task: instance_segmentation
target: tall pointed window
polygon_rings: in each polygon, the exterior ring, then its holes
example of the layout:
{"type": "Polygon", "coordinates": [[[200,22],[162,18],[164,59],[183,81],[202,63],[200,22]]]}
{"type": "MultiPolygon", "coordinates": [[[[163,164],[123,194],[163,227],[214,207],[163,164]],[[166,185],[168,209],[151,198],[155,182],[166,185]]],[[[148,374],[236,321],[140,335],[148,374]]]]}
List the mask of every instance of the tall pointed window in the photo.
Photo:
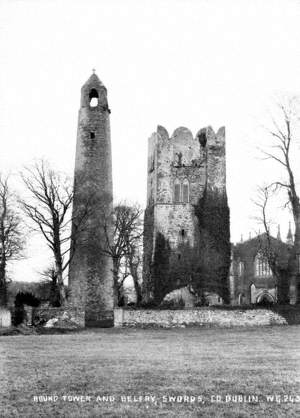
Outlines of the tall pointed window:
{"type": "Polygon", "coordinates": [[[272,271],[268,262],[267,258],[260,253],[258,253],[255,258],[254,264],[255,270],[255,276],[258,277],[271,277],[273,276],[272,271]]]}
{"type": "Polygon", "coordinates": [[[177,178],[174,183],[174,201],[175,203],[179,203],[181,200],[181,185],[179,180],[177,178]]]}
{"type": "Polygon", "coordinates": [[[240,261],[239,260],[238,267],[238,275],[240,278],[243,274],[244,272],[244,263],[240,261]]]}
{"type": "Polygon", "coordinates": [[[189,183],[187,179],[185,179],[183,183],[183,201],[184,203],[188,203],[189,201],[189,183]]]}

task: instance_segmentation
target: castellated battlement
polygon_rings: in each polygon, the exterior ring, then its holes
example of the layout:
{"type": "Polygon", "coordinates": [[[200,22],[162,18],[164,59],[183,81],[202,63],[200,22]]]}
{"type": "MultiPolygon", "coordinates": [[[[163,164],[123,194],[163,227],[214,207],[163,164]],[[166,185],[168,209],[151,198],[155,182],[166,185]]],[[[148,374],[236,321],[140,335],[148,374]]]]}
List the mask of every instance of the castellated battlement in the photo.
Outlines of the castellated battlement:
{"type": "MultiPolygon", "coordinates": [[[[150,288],[154,286],[153,270],[158,236],[169,247],[172,254],[172,262],[183,263],[181,247],[197,249],[200,241],[198,219],[195,213],[195,207],[203,196],[208,192],[225,199],[227,206],[226,189],[225,131],[225,127],[221,127],[216,133],[210,126],[200,129],[194,137],[192,133],[187,127],[177,127],[171,136],[163,126],[158,126],[156,131],[151,135],[148,141],[147,206],[145,213],[144,252],[144,284],[147,289],[147,283],[151,283],[150,288]]],[[[180,278],[174,278],[174,287],[176,287],[175,282],[181,282],[180,278]]],[[[152,289],[150,293],[156,292],[152,289]]]]}
{"type": "Polygon", "coordinates": [[[178,127],[170,137],[165,127],[158,126],[157,131],[152,134],[148,141],[148,168],[147,205],[166,204],[192,204],[197,202],[203,191],[206,185],[212,189],[216,189],[225,191],[226,183],[225,148],[225,128],[221,127],[216,134],[211,127],[203,128],[198,131],[195,138],[189,129],[184,127],[178,127]]]}

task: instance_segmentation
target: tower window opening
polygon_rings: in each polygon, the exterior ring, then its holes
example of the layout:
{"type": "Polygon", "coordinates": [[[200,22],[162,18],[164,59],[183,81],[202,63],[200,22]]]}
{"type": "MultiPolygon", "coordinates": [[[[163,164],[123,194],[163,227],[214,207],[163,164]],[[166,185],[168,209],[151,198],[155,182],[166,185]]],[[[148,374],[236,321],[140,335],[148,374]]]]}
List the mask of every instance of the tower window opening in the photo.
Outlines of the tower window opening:
{"type": "Polygon", "coordinates": [[[185,237],[186,232],[185,232],[184,228],[183,230],[182,228],[180,233],[182,237],[185,237]]]}
{"type": "Polygon", "coordinates": [[[90,139],[94,139],[95,137],[95,132],[90,132],[90,139]]]}
{"type": "Polygon", "coordinates": [[[185,180],[183,186],[183,201],[184,203],[188,203],[189,201],[189,185],[188,180],[185,180]]]}
{"type": "Polygon", "coordinates": [[[181,199],[180,198],[180,192],[181,190],[180,183],[175,183],[174,190],[174,201],[175,203],[179,203],[181,199]]]}
{"type": "Polygon", "coordinates": [[[89,100],[90,98],[89,104],[91,107],[95,107],[98,106],[98,101],[99,97],[98,93],[96,89],[92,89],[89,94],[89,100]]]}
{"type": "Polygon", "coordinates": [[[200,145],[204,148],[206,146],[207,140],[206,132],[204,131],[200,132],[198,134],[198,139],[200,143],[200,145]]]}

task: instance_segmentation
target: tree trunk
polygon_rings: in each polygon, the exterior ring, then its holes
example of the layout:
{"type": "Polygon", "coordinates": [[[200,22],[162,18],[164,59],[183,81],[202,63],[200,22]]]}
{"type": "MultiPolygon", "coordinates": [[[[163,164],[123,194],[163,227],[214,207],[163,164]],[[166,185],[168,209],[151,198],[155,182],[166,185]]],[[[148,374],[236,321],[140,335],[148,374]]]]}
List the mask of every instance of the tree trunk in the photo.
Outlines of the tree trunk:
{"type": "Polygon", "coordinates": [[[6,307],[7,305],[8,300],[7,299],[7,292],[6,273],[6,265],[5,260],[2,259],[0,263],[0,306],[6,307]]]}
{"type": "Polygon", "coordinates": [[[140,284],[139,285],[137,270],[136,266],[131,263],[130,264],[130,269],[131,275],[133,279],[136,296],[136,304],[138,307],[142,300],[142,292],[140,284]]]}
{"type": "Polygon", "coordinates": [[[54,270],[51,275],[51,282],[50,295],[49,297],[51,306],[55,307],[59,307],[61,304],[61,299],[59,290],[57,284],[57,278],[56,273],[54,270]]]}
{"type": "Polygon", "coordinates": [[[62,258],[59,252],[55,254],[55,271],[57,288],[59,296],[59,302],[60,306],[64,305],[66,301],[66,294],[64,285],[63,281],[63,277],[62,258]]]}
{"type": "Polygon", "coordinates": [[[142,300],[142,294],[141,287],[136,277],[132,276],[134,281],[134,286],[136,294],[136,305],[139,306],[142,300]]]}
{"type": "Polygon", "coordinates": [[[277,288],[277,303],[282,305],[283,304],[288,304],[289,302],[289,281],[290,279],[288,270],[281,270],[276,278],[277,288]]]}
{"type": "Polygon", "coordinates": [[[113,271],[114,289],[114,306],[117,307],[120,299],[120,292],[118,280],[119,278],[119,260],[115,258],[113,258],[113,271]]]}
{"type": "Polygon", "coordinates": [[[298,203],[298,206],[297,211],[294,211],[295,233],[294,243],[295,259],[295,281],[296,303],[299,304],[300,302],[300,273],[299,269],[300,257],[300,206],[298,203]]]}
{"type": "Polygon", "coordinates": [[[66,299],[66,294],[64,286],[63,279],[62,271],[60,270],[61,271],[57,271],[57,285],[59,296],[60,302],[60,304],[62,307],[65,303],[66,299]]]}

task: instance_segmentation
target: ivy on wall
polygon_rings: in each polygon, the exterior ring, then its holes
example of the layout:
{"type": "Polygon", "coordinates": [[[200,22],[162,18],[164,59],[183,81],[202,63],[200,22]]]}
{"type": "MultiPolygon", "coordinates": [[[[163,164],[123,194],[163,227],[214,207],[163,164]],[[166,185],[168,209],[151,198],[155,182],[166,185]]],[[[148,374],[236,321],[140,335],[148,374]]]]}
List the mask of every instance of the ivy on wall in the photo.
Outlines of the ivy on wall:
{"type": "Polygon", "coordinates": [[[143,246],[143,279],[142,296],[143,300],[148,302],[151,297],[150,296],[154,286],[153,281],[153,276],[151,270],[151,266],[150,262],[153,250],[153,242],[154,220],[154,206],[153,205],[146,207],[144,218],[144,223],[143,246]]]}
{"type": "Polygon", "coordinates": [[[199,263],[193,283],[196,291],[201,291],[204,286],[206,290],[215,292],[221,296],[226,304],[229,302],[229,293],[228,276],[230,265],[230,254],[231,250],[230,241],[230,229],[229,208],[227,202],[227,197],[225,193],[221,193],[217,190],[206,188],[203,195],[195,207],[195,214],[198,220],[199,233],[200,239],[198,248],[199,252],[199,263]]]}
{"type": "Polygon", "coordinates": [[[152,293],[152,298],[157,306],[163,300],[164,296],[173,290],[190,284],[197,295],[201,298],[206,291],[216,293],[223,298],[224,302],[229,302],[229,293],[228,276],[230,265],[230,254],[231,250],[230,241],[229,211],[226,194],[206,188],[203,195],[194,207],[194,212],[198,221],[196,235],[197,245],[193,248],[187,243],[182,242],[175,250],[171,249],[168,239],[162,234],[158,233],[155,238],[155,247],[153,261],[147,265],[145,261],[153,251],[153,235],[148,234],[153,231],[153,223],[154,219],[152,207],[146,210],[145,217],[145,236],[148,240],[144,244],[144,276],[149,277],[146,281],[148,296],[152,293]]]}
{"type": "Polygon", "coordinates": [[[172,283],[170,279],[170,259],[171,251],[169,241],[165,238],[163,234],[158,233],[156,237],[156,241],[154,254],[154,258],[153,262],[151,266],[151,276],[153,279],[154,300],[158,305],[163,298],[172,288],[172,283]]]}

